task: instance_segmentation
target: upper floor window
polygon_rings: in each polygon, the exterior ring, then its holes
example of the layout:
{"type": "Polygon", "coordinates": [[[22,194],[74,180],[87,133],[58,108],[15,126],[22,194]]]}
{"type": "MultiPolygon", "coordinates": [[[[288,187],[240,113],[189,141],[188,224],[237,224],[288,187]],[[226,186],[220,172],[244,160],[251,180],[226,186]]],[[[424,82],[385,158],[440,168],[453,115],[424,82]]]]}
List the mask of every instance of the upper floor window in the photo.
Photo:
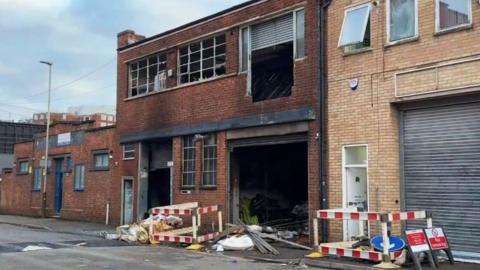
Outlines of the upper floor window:
{"type": "Polygon", "coordinates": [[[217,76],[224,75],[226,72],[226,68],[225,64],[226,60],[226,45],[225,43],[226,39],[225,34],[216,36],[193,43],[179,49],[179,55],[178,78],[179,84],[181,84],[203,80],[217,76]]]}
{"type": "Polygon", "coordinates": [[[191,136],[184,136],[183,139],[182,173],[182,187],[193,187],[195,184],[195,138],[192,134],[191,136]]]}
{"type": "Polygon", "coordinates": [[[123,159],[126,160],[134,159],[135,157],[135,145],[133,144],[124,144],[123,147],[123,159]]]}
{"type": "Polygon", "coordinates": [[[29,172],[29,162],[27,161],[19,161],[18,164],[18,173],[23,174],[28,174],[29,172]]]}
{"type": "Polygon", "coordinates": [[[371,43],[370,30],[370,12],[371,6],[368,2],[368,4],[361,5],[347,9],[346,8],[345,13],[338,46],[343,47],[345,52],[351,52],[356,50],[360,50],[365,48],[369,48],[371,43]]]}
{"type": "Polygon", "coordinates": [[[388,42],[392,43],[398,41],[409,39],[417,37],[418,33],[418,12],[417,10],[418,0],[388,0],[387,3],[387,20],[388,38],[388,42]]]}
{"type": "Polygon", "coordinates": [[[470,25],[472,22],[472,0],[436,0],[436,31],[439,32],[456,28],[470,25]]]}
{"type": "Polygon", "coordinates": [[[155,91],[160,91],[166,88],[166,54],[160,54],[152,56],[133,62],[129,64],[129,97],[132,97],[149,93],[155,91]]]}
{"type": "Polygon", "coordinates": [[[93,169],[96,170],[108,170],[109,164],[109,156],[108,152],[102,152],[104,151],[100,152],[94,153],[93,159],[94,159],[93,169]]]}
{"type": "Polygon", "coordinates": [[[248,71],[248,94],[252,96],[253,102],[290,96],[293,83],[293,72],[294,60],[305,57],[305,39],[304,10],[302,9],[273,19],[269,21],[242,28],[240,32],[240,71],[248,71]]]}

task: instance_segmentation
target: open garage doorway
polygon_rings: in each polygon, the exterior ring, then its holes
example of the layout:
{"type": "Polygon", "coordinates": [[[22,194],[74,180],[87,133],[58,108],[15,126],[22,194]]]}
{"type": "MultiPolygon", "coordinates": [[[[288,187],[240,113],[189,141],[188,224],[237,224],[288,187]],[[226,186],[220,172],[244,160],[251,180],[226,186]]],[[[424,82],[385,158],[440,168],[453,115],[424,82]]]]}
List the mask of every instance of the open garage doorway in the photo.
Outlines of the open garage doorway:
{"type": "Polygon", "coordinates": [[[283,143],[234,147],[231,153],[231,210],[230,216],[233,220],[240,219],[247,223],[256,224],[286,224],[290,223],[296,226],[308,225],[308,159],[307,142],[301,142],[283,143]]]}

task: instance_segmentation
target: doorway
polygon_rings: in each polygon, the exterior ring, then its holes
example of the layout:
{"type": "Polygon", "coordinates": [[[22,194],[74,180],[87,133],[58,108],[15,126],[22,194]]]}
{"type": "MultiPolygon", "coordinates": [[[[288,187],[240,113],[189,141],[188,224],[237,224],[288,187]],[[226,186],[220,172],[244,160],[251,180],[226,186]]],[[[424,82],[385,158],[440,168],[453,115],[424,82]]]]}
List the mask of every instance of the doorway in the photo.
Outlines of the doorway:
{"type": "Polygon", "coordinates": [[[234,220],[239,218],[248,224],[248,220],[259,223],[274,223],[283,219],[286,223],[290,221],[295,224],[308,226],[308,159],[307,142],[296,142],[294,143],[282,143],[262,145],[250,145],[233,148],[230,159],[231,173],[230,191],[231,209],[230,218],[234,220]]]}
{"type": "MultiPolygon", "coordinates": [[[[343,208],[353,211],[368,211],[368,168],[367,145],[354,145],[352,146],[344,146],[343,151],[343,201],[344,203],[343,208]]],[[[354,237],[360,235],[365,234],[365,232],[361,232],[359,221],[345,220],[343,226],[344,236],[344,240],[349,241],[354,237]]]]}
{"type": "Polygon", "coordinates": [[[64,167],[64,158],[56,158],[55,161],[55,190],[54,203],[55,211],[56,215],[59,215],[61,211],[62,207],[63,193],[63,189],[64,167]]]}
{"type": "Polygon", "coordinates": [[[133,221],[133,179],[124,179],[123,181],[122,194],[122,224],[131,224],[133,221]]]}
{"type": "Polygon", "coordinates": [[[169,205],[171,204],[171,196],[170,192],[171,188],[171,168],[162,168],[164,169],[159,169],[149,172],[148,193],[148,208],[169,205]]]}

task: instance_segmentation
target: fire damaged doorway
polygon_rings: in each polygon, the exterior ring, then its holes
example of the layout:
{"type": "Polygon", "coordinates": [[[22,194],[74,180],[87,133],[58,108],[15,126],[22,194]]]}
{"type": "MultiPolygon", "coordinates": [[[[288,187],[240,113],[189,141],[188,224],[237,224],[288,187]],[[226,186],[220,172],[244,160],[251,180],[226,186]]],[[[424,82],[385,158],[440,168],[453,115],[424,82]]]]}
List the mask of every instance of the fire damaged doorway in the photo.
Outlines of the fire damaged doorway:
{"type": "Polygon", "coordinates": [[[232,210],[230,216],[233,220],[240,219],[246,223],[255,224],[274,224],[278,222],[298,222],[299,224],[308,219],[308,154],[306,141],[287,143],[274,143],[234,147],[231,153],[231,189],[230,193],[232,210]]]}

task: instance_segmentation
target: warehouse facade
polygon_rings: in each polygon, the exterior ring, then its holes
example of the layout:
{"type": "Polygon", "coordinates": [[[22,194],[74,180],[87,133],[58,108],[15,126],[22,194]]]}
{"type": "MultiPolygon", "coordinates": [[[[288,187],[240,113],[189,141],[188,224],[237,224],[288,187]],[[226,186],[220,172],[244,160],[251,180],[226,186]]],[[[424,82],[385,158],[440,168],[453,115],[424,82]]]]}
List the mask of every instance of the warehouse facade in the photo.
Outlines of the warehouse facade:
{"type": "MultiPolygon", "coordinates": [[[[333,1],[328,11],[328,184],[329,208],[359,207],[373,211],[426,209],[433,212],[434,225],[444,227],[457,257],[470,258],[479,258],[480,242],[476,240],[480,234],[479,222],[480,210],[480,76],[479,39],[480,7],[477,1],[470,0],[402,1],[361,1],[342,0],[333,1]],[[353,24],[352,17],[358,18],[353,24]]],[[[331,223],[330,237],[339,240],[356,234],[356,227],[349,224],[331,223]]]]}
{"type": "Polygon", "coordinates": [[[63,121],[51,125],[49,139],[49,154],[46,186],[44,186],[45,146],[45,133],[37,133],[32,140],[15,144],[14,159],[15,164],[12,171],[3,175],[0,184],[0,213],[7,214],[37,216],[42,216],[42,192],[46,189],[46,216],[51,217],[57,217],[65,219],[104,222],[109,220],[109,212],[110,204],[114,203],[111,198],[112,191],[115,187],[111,180],[114,170],[118,165],[120,152],[117,144],[114,140],[114,126],[104,127],[96,127],[95,121],[63,121]]]}
{"type": "MultiPolygon", "coordinates": [[[[302,205],[309,210],[318,209],[320,200],[318,165],[318,52],[319,48],[318,1],[255,1],[247,2],[175,29],[147,38],[128,30],[118,34],[117,99],[118,116],[117,133],[125,155],[114,181],[121,181],[121,189],[115,193],[122,203],[114,210],[120,223],[143,218],[151,207],[162,205],[196,201],[204,205],[219,204],[224,211],[226,220],[233,222],[241,215],[241,206],[245,200],[259,204],[253,214],[262,222],[291,216],[293,207],[302,205]]],[[[307,210],[304,217],[308,225],[309,216],[307,210]]]]}

